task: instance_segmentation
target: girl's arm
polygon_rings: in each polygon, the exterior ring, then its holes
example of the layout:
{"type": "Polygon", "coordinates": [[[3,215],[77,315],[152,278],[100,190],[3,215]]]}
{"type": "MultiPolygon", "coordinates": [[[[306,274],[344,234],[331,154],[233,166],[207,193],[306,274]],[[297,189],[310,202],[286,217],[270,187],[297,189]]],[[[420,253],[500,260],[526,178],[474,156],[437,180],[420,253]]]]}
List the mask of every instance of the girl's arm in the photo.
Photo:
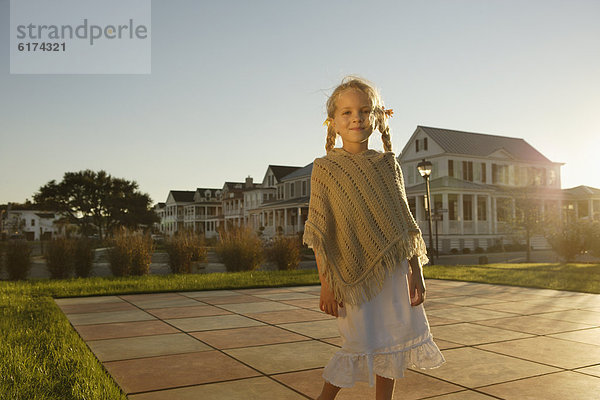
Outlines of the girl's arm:
{"type": "Polygon", "coordinates": [[[338,305],[343,308],[343,303],[338,303],[335,298],[334,294],[323,275],[323,271],[322,266],[319,265],[319,258],[315,252],[320,282],[321,282],[320,303],[319,308],[327,314],[338,317],[338,305]]]}
{"type": "Polygon", "coordinates": [[[425,284],[424,279],[422,273],[422,269],[419,262],[418,258],[415,254],[409,261],[410,267],[408,276],[409,292],[412,307],[423,303],[425,299],[425,284]]]}

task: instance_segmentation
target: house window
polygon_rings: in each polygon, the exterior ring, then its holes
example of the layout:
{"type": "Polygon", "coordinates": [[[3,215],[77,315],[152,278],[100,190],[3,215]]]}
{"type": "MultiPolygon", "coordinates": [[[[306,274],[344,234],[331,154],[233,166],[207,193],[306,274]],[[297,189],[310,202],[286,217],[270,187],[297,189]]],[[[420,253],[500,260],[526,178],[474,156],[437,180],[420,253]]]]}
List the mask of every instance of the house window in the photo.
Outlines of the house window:
{"type": "Polygon", "coordinates": [[[31,226],[35,226],[35,219],[31,219],[31,226]]]}
{"type": "Polygon", "coordinates": [[[486,221],[487,219],[487,201],[486,197],[481,196],[477,196],[477,217],[479,221],[486,221]]]}
{"type": "MultiPolygon", "coordinates": [[[[433,210],[435,214],[437,211],[438,210],[443,209],[443,196],[440,194],[435,194],[437,195],[433,195],[433,210]]],[[[439,213],[442,217],[443,220],[443,213],[439,213]]]]}
{"type": "Polygon", "coordinates": [[[295,195],[295,182],[291,182],[290,185],[290,198],[293,198],[295,195]]]}
{"type": "Polygon", "coordinates": [[[510,205],[511,200],[506,198],[499,198],[496,200],[497,212],[497,221],[500,222],[506,222],[509,220],[512,209],[511,204],[510,205]]]}
{"type": "Polygon", "coordinates": [[[472,182],[473,180],[473,165],[472,161],[463,161],[462,164],[462,170],[463,180],[469,181],[472,182]]]}
{"type": "Polygon", "coordinates": [[[307,190],[307,181],[302,181],[302,194],[300,195],[305,196],[306,196],[307,190]]]}
{"type": "Polygon", "coordinates": [[[458,210],[458,196],[455,194],[449,194],[448,197],[448,216],[449,220],[457,220],[458,210]]]}
{"type": "Polygon", "coordinates": [[[454,165],[453,160],[448,160],[448,175],[449,177],[453,177],[454,175],[454,165]]]}
{"type": "Polygon", "coordinates": [[[481,181],[482,183],[486,183],[487,179],[486,169],[486,165],[485,163],[481,163],[481,181]]]}
{"type": "Polygon", "coordinates": [[[419,142],[418,138],[415,142],[415,146],[416,152],[419,152],[419,142]]]}
{"type": "Polygon", "coordinates": [[[423,140],[423,150],[426,150],[424,151],[428,150],[428,140],[429,139],[425,138],[423,140]]]}
{"type": "Polygon", "coordinates": [[[471,195],[463,195],[463,216],[465,221],[470,221],[473,219],[472,216],[472,205],[473,199],[472,201],[473,196],[471,195]]]}
{"type": "Polygon", "coordinates": [[[577,206],[578,216],[580,218],[584,218],[589,216],[589,202],[586,200],[582,200],[577,202],[577,206]]]}

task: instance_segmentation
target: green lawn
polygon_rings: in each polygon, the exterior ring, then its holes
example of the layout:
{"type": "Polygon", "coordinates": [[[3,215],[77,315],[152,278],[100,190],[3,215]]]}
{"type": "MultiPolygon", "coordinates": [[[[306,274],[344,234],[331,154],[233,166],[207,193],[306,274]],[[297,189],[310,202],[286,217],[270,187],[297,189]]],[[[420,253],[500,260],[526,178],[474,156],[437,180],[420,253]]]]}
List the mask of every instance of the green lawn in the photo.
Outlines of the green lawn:
{"type": "Polygon", "coordinates": [[[431,279],[443,279],[529,287],[592,293],[600,294],[600,264],[566,264],[548,263],[526,264],[493,264],[469,266],[453,265],[441,265],[425,266],[424,271],[425,277],[431,279]]]}
{"type": "MultiPolygon", "coordinates": [[[[61,280],[35,280],[20,282],[0,281],[0,391],[3,399],[96,399],[125,400],[124,395],[77,334],[59,308],[54,304],[53,297],[63,297],[180,291],[304,285],[319,283],[316,271],[272,271],[131,277],[127,278],[96,278],[61,280]]],[[[480,266],[425,266],[425,278],[460,280],[600,293],[600,264],[492,264],[480,266]]]]}

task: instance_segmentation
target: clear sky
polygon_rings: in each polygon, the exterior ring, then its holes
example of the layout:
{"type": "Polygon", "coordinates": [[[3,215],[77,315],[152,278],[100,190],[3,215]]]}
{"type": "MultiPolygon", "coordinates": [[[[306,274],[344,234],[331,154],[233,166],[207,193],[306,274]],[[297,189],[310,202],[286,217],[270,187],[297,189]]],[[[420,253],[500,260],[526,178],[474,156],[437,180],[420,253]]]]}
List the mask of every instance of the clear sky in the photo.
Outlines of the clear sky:
{"type": "MultiPolygon", "coordinates": [[[[148,75],[9,75],[9,0],[0,0],[0,203],[24,201],[50,180],[61,180],[64,172],[89,168],[139,182],[140,189],[157,202],[166,200],[169,190],[193,190],[198,187],[221,187],[225,181],[243,181],[248,175],[261,183],[268,164],[304,166],[325,153],[324,103],[332,88],[347,74],[358,74],[376,83],[387,106],[396,112],[390,122],[393,148],[398,154],[418,125],[523,138],[552,161],[562,162],[562,188],[584,185],[600,187],[600,0],[534,0],[306,1],[232,1],[152,1],[152,73],[148,75]]],[[[382,150],[380,136],[374,133],[369,147],[382,150]]]]}

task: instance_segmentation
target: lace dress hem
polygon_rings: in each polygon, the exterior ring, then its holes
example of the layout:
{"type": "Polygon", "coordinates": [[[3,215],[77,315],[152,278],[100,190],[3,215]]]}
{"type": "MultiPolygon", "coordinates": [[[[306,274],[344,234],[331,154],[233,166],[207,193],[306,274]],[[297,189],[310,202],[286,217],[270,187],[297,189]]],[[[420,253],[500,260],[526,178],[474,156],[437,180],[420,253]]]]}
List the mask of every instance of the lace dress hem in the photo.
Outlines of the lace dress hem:
{"type": "Polygon", "coordinates": [[[440,366],[446,361],[429,332],[426,336],[420,340],[408,345],[404,344],[367,353],[351,353],[341,350],[334,355],[323,371],[323,378],[335,386],[344,388],[351,387],[358,381],[368,382],[373,387],[375,374],[390,379],[403,378],[405,369],[409,368],[432,369],[440,366]]]}

